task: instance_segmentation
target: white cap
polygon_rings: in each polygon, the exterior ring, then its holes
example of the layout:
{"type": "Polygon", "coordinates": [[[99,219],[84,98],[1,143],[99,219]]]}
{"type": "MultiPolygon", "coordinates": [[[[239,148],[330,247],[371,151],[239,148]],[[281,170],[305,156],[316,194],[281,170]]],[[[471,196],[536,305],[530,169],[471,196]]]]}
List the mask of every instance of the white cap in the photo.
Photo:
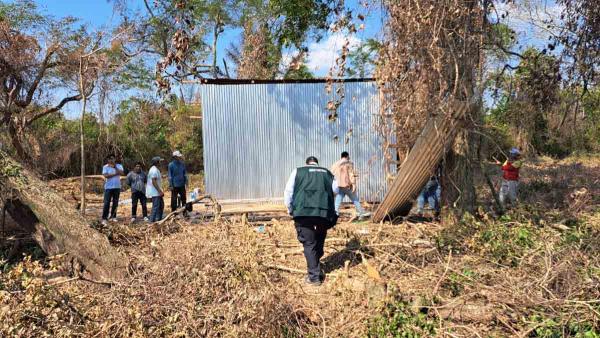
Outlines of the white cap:
{"type": "Polygon", "coordinates": [[[175,157],[183,157],[183,156],[180,151],[177,150],[173,152],[172,156],[175,157]]]}

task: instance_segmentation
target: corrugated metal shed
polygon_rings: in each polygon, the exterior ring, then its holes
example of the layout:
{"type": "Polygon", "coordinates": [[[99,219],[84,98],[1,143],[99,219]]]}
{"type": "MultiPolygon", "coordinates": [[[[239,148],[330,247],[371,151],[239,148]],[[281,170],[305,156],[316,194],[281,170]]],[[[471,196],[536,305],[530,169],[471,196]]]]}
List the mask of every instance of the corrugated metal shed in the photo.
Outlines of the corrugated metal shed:
{"type": "Polygon", "coordinates": [[[292,169],[303,165],[307,156],[314,155],[319,159],[320,165],[328,168],[339,159],[341,151],[348,151],[359,173],[358,191],[362,200],[381,201],[385,192],[385,182],[381,149],[381,140],[375,128],[379,107],[379,97],[375,81],[360,81],[344,82],[345,98],[338,111],[339,117],[336,122],[328,122],[326,106],[332,95],[326,93],[324,81],[247,83],[228,81],[228,84],[200,84],[200,90],[203,113],[203,132],[206,191],[222,200],[282,200],[286,181],[292,169]],[[345,139],[349,129],[353,132],[346,145],[345,139]]]}

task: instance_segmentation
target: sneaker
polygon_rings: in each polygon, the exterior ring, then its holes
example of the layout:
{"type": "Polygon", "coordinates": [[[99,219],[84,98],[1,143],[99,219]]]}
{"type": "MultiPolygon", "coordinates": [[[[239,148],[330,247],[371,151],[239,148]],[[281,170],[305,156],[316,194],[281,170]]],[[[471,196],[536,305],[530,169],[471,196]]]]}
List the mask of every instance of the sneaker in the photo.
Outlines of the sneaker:
{"type": "Polygon", "coordinates": [[[304,281],[307,285],[314,286],[320,286],[322,285],[322,281],[321,280],[315,281],[311,281],[309,277],[310,276],[306,276],[304,280],[304,281]]]}
{"type": "Polygon", "coordinates": [[[132,223],[134,223],[136,221],[136,217],[132,217],[130,221],[132,223]]]}
{"type": "Polygon", "coordinates": [[[364,212],[358,215],[358,219],[362,220],[370,217],[371,215],[371,213],[369,212],[364,212]]]}
{"type": "Polygon", "coordinates": [[[108,220],[104,219],[103,220],[102,218],[101,223],[103,226],[107,226],[108,224],[108,220]]]}
{"type": "Polygon", "coordinates": [[[110,221],[113,222],[118,222],[118,220],[115,216],[115,218],[111,218],[110,221]]]}
{"type": "Polygon", "coordinates": [[[145,217],[143,218],[144,222],[149,222],[149,218],[147,217],[145,217]]]}

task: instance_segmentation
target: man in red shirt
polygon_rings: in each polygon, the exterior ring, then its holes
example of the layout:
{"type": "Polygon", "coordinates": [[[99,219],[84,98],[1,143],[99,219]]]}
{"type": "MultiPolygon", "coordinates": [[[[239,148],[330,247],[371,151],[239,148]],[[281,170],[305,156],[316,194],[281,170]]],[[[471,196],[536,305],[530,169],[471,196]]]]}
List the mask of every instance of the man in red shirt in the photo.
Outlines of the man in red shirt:
{"type": "Polygon", "coordinates": [[[508,159],[503,163],[496,161],[497,164],[501,166],[503,173],[503,179],[499,195],[500,202],[504,208],[508,201],[511,205],[517,202],[517,195],[519,176],[519,171],[523,163],[521,159],[520,151],[516,148],[511,148],[508,159]]]}

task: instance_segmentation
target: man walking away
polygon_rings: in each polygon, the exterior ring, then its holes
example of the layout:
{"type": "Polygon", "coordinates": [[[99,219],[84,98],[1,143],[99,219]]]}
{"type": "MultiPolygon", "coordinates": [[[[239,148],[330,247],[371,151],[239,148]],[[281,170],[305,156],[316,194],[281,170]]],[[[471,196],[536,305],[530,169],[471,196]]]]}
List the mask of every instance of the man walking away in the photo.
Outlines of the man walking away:
{"type": "Polygon", "coordinates": [[[284,199],[288,212],[294,219],[298,240],[302,243],[307,266],[308,274],[305,279],[306,284],[317,286],[322,284],[324,276],[321,272],[320,261],[324,253],[324,246],[327,230],[333,227],[337,221],[334,203],[334,194],[338,189],[334,176],[329,170],[318,166],[318,160],[312,156],[306,159],[306,166],[295,169],[290,175],[285,188],[284,199]]]}
{"type": "Polygon", "coordinates": [[[521,159],[520,151],[516,148],[512,148],[509,153],[509,157],[503,164],[496,159],[496,164],[500,165],[503,172],[503,179],[499,195],[500,202],[503,208],[505,208],[507,200],[513,206],[517,201],[517,196],[519,180],[519,171],[523,163],[521,159]]]}
{"type": "Polygon", "coordinates": [[[156,222],[161,220],[163,215],[164,207],[164,199],[163,201],[164,193],[162,190],[162,182],[161,173],[158,167],[163,160],[162,158],[158,157],[154,157],[151,161],[152,166],[148,173],[148,177],[146,187],[146,196],[152,200],[152,208],[150,218],[150,222],[156,222]]]}
{"type": "Polygon", "coordinates": [[[183,161],[183,155],[178,151],[173,151],[173,160],[169,163],[168,168],[168,175],[169,187],[171,191],[171,210],[174,211],[180,206],[185,206],[186,202],[186,187],[188,180],[185,165],[183,161]],[[178,203],[180,200],[181,204],[178,203]]]}
{"type": "Polygon", "coordinates": [[[146,173],[142,169],[142,162],[137,162],[135,166],[133,171],[129,172],[126,182],[131,188],[132,210],[132,214],[131,223],[136,222],[137,206],[139,200],[142,210],[144,221],[148,222],[147,211],[146,187],[147,181],[147,177],[146,173]]]}
{"type": "Polygon", "coordinates": [[[360,203],[359,197],[356,192],[356,176],[354,169],[354,165],[350,160],[349,153],[345,151],[341,153],[341,159],[332,166],[332,171],[339,186],[339,192],[335,198],[335,208],[336,214],[339,214],[340,207],[345,196],[348,196],[355,206],[357,215],[359,219],[362,219],[370,216],[370,213],[365,212],[360,203]]]}
{"type": "Polygon", "coordinates": [[[120,176],[125,173],[121,164],[116,164],[115,157],[111,155],[107,159],[107,163],[103,166],[102,173],[105,179],[103,201],[102,224],[106,226],[110,212],[111,221],[117,221],[117,211],[121,187],[120,176]],[[112,210],[110,207],[112,201],[112,210]]]}

